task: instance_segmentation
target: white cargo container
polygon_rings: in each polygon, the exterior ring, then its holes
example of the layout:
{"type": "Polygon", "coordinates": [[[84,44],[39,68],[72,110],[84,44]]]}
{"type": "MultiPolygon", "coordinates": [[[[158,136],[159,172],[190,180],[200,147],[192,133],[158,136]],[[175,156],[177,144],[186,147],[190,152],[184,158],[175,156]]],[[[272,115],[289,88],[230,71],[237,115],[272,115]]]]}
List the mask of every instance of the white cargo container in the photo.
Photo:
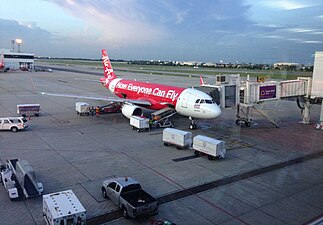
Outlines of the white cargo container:
{"type": "Polygon", "coordinates": [[[130,124],[135,131],[136,129],[139,133],[142,129],[143,130],[149,131],[150,127],[149,123],[149,119],[145,117],[139,116],[131,116],[130,119],[130,124]]]}
{"type": "Polygon", "coordinates": [[[90,107],[88,103],[82,102],[76,102],[75,106],[77,114],[81,115],[79,116],[85,115],[89,115],[90,111],[90,107]]]}
{"type": "Polygon", "coordinates": [[[79,225],[86,225],[86,210],[75,195],[72,190],[67,190],[59,192],[43,195],[43,215],[45,220],[48,225],[68,225],[72,224],[79,225]]]}
{"type": "Polygon", "coordinates": [[[31,116],[33,115],[37,117],[38,115],[39,117],[40,111],[40,104],[18,104],[17,107],[17,114],[21,115],[25,117],[27,116],[31,116]]]}
{"type": "Polygon", "coordinates": [[[216,158],[224,158],[226,153],[225,142],[216,139],[201,135],[198,135],[193,138],[193,149],[195,150],[194,154],[197,155],[201,154],[199,153],[201,152],[208,155],[208,159],[211,160],[215,159],[216,158]]]}
{"type": "Polygon", "coordinates": [[[171,145],[175,145],[177,149],[187,148],[191,147],[192,143],[192,133],[190,132],[180,130],[172,128],[165,128],[163,131],[163,141],[165,146],[171,145]]]}

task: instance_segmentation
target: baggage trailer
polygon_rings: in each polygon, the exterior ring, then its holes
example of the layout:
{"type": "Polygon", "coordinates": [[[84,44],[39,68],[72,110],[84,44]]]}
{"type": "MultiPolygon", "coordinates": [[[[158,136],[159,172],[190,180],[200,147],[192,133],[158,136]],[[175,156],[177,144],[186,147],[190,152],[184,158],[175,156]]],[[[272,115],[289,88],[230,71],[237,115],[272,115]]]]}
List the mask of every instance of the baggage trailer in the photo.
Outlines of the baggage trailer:
{"type": "Polygon", "coordinates": [[[192,133],[190,132],[180,130],[172,128],[165,128],[163,131],[163,141],[165,146],[174,145],[178,149],[190,148],[192,145],[192,133]]]}
{"type": "Polygon", "coordinates": [[[71,189],[64,191],[43,195],[43,216],[47,224],[48,225],[71,225],[73,224],[78,225],[86,225],[86,210],[75,195],[71,189]]]}
{"type": "Polygon", "coordinates": [[[76,102],[75,104],[75,108],[78,115],[82,116],[85,115],[89,115],[90,113],[90,107],[88,103],[82,102],[76,102]]]}
{"type": "Polygon", "coordinates": [[[139,132],[143,130],[147,131],[151,130],[150,129],[149,119],[145,117],[139,116],[131,116],[130,119],[130,124],[132,127],[132,129],[137,130],[139,132]]]}
{"type": "Polygon", "coordinates": [[[33,115],[37,117],[40,115],[40,104],[18,104],[17,107],[17,114],[18,114],[24,117],[28,116],[32,116],[33,115]]]}
{"type": "Polygon", "coordinates": [[[198,135],[193,138],[193,145],[194,155],[198,156],[202,153],[208,155],[208,159],[211,160],[215,159],[216,158],[224,158],[226,153],[225,142],[216,139],[201,135],[198,135]]]}

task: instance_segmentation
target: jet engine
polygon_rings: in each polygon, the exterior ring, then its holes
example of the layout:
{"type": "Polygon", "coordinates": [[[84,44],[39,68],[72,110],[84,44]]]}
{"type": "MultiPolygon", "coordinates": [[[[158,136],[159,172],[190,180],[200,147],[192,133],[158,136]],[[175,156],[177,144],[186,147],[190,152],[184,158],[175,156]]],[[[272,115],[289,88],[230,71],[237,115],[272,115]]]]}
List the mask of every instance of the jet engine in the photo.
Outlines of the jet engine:
{"type": "Polygon", "coordinates": [[[141,116],[142,114],[142,109],[140,107],[133,105],[129,105],[125,104],[124,106],[123,104],[122,110],[122,114],[129,119],[132,116],[141,116]]]}

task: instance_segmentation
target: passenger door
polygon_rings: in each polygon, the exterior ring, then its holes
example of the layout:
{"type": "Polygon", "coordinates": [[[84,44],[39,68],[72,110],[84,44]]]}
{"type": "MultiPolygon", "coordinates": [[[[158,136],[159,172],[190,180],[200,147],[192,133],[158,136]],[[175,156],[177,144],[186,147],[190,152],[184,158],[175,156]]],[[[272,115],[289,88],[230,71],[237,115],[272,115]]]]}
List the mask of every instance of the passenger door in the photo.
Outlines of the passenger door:
{"type": "Polygon", "coordinates": [[[111,200],[117,204],[118,204],[118,193],[116,193],[116,188],[118,184],[115,182],[111,182],[107,187],[107,194],[111,200]]]}
{"type": "Polygon", "coordinates": [[[10,130],[11,126],[11,122],[7,119],[5,119],[3,120],[2,129],[5,130],[10,130]]]}

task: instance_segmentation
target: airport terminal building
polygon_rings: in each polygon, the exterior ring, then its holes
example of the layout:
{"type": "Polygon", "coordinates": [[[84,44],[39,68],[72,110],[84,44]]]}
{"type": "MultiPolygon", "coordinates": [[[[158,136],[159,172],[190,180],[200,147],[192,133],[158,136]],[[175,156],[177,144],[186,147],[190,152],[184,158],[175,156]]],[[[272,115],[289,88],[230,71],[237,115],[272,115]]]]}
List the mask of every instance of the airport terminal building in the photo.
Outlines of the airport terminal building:
{"type": "Polygon", "coordinates": [[[5,67],[5,70],[15,70],[19,69],[24,70],[32,70],[34,67],[34,53],[30,53],[14,52],[8,49],[3,49],[3,55],[5,67]]]}

